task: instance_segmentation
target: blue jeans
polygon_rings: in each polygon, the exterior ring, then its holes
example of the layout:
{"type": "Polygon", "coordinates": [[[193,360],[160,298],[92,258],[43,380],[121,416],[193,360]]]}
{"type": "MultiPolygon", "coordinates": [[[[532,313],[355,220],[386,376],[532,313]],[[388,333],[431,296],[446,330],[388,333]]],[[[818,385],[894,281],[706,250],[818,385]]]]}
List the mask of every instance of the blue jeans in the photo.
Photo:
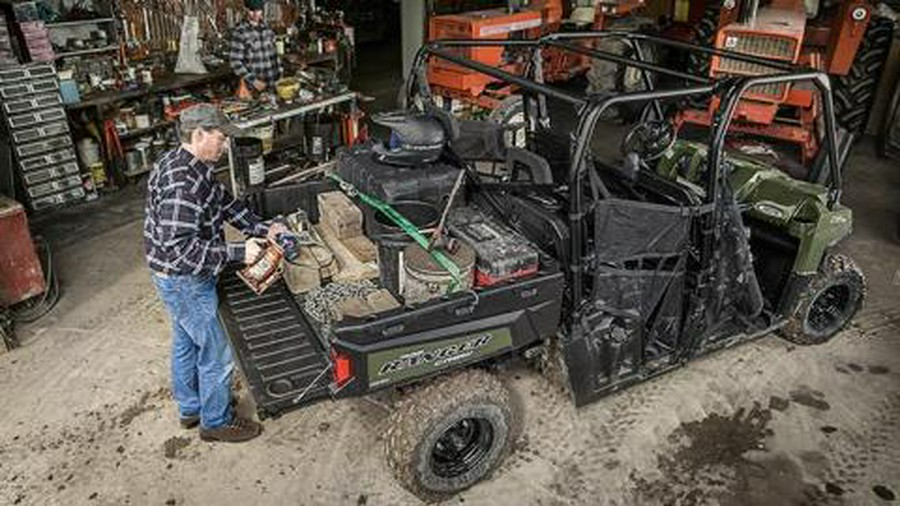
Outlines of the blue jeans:
{"type": "Polygon", "coordinates": [[[201,428],[212,429],[226,425],[232,422],[231,401],[231,379],[233,366],[231,349],[217,316],[218,301],[215,277],[177,276],[164,277],[153,273],[152,278],[172,320],[173,333],[171,367],[173,395],[179,407],[179,413],[182,418],[199,415],[201,428]]]}

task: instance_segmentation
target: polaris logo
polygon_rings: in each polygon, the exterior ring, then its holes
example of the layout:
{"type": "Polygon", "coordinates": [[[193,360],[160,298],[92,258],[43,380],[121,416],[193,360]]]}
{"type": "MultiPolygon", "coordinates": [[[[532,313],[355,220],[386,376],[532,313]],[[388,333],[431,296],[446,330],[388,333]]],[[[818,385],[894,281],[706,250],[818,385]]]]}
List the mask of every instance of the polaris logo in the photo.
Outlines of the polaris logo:
{"type": "Polygon", "coordinates": [[[437,366],[442,366],[454,361],[461,360],[473,355],[475,351],[487,345],[492,339],[491,334],[484,334],[467,341],[446,346],[432,350],[420,350],[406,354],[398,358],[384,363],[379,371],[379,376],[395,373],[423,365],[430,364],[437,366]]]}

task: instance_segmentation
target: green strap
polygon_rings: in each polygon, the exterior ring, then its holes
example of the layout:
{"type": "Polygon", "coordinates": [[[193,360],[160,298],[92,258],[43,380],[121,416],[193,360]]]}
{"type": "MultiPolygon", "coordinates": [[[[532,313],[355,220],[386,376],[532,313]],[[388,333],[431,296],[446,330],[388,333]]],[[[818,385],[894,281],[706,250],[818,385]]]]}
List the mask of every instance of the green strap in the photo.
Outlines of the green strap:
{"type": "Polygon", "coordinates": [[[390,205],[377,198],[358,191],[354,186],[344,180],[335,173],[329,173],[328,177],[338,183],[340,189],[352,198],[356,198],[365,204],[380,212],[400,228],[420,246],[429,253],[436,263],[451,275],[452,281],[448,293],[453,293],[459,288],[461,281],[461,274],[458,266],[442,251],[430,248],[430,241],[420,232],[416,226],[390,205]]]}

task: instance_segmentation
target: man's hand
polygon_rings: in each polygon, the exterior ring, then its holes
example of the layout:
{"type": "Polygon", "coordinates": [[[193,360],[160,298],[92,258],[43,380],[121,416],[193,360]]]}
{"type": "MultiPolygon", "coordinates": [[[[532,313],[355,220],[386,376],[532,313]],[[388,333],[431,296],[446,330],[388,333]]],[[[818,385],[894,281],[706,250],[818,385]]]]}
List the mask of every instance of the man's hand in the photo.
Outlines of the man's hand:
{"type": "Polygon", "coordinates": [[[267,239],[274,242],[278,234],[290,233],[290,231],[283,223],[277,222],[273,222],[268,229],[267,235],[267,239]]]}
{"type": "Polygon", "coordinates": [[[245,243],[245,254],[244,263],[249,265],[256,261],[263,252],[266,245],[266,241],[258,238],[250,238],[245,243]]]}
{"type": "Polygon", "coordinates": [[[256,79],[253,83],[254,88],[259,92],[261,92],[267,88],[266,82],[260,79],[256,79]]]}

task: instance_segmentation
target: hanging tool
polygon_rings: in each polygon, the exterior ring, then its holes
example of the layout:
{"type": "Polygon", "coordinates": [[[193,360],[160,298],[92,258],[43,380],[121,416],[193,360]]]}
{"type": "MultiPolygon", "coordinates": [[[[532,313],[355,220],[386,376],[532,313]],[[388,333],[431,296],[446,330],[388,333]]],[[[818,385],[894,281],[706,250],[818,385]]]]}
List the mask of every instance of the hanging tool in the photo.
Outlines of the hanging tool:
{"type": "Polygon", "coordinates": [[[433,230],[429,243],[429,250],[440,244],[443,238],[443,234],[445,227],[447,217],[452,206],[465,178],[466,172],[465,170],[460,170],[460,172],[451,191],[437,227],[433,230]]]}
{"type": "Polygon", "coordinates": [[[440,249],[432,249],[429,240],[419,231],[417,227],[390,205],[374,197],[358,191],[354,186],[344,180],[335,173],[331,173],[327,176],[337,183],[342,191],[352,198],[356,198],[384,215],[400,228],[431,256],[437,264],[451,275],[452,282],[449,288],[450,293],[455,292],[461,285],[461,274],[457,265],[440,249]]]}
{"type": "Polygon", "coordinates": [[[104,121],[103,132],[104,141],[103,144],[105,148],[109,166],[107,172],[107,178],[115,181],[117,185],[121,186],[124,182],[123,172],[121,169],[125,157],[121,142],[114,121],[109,119],[104,121]]]}

